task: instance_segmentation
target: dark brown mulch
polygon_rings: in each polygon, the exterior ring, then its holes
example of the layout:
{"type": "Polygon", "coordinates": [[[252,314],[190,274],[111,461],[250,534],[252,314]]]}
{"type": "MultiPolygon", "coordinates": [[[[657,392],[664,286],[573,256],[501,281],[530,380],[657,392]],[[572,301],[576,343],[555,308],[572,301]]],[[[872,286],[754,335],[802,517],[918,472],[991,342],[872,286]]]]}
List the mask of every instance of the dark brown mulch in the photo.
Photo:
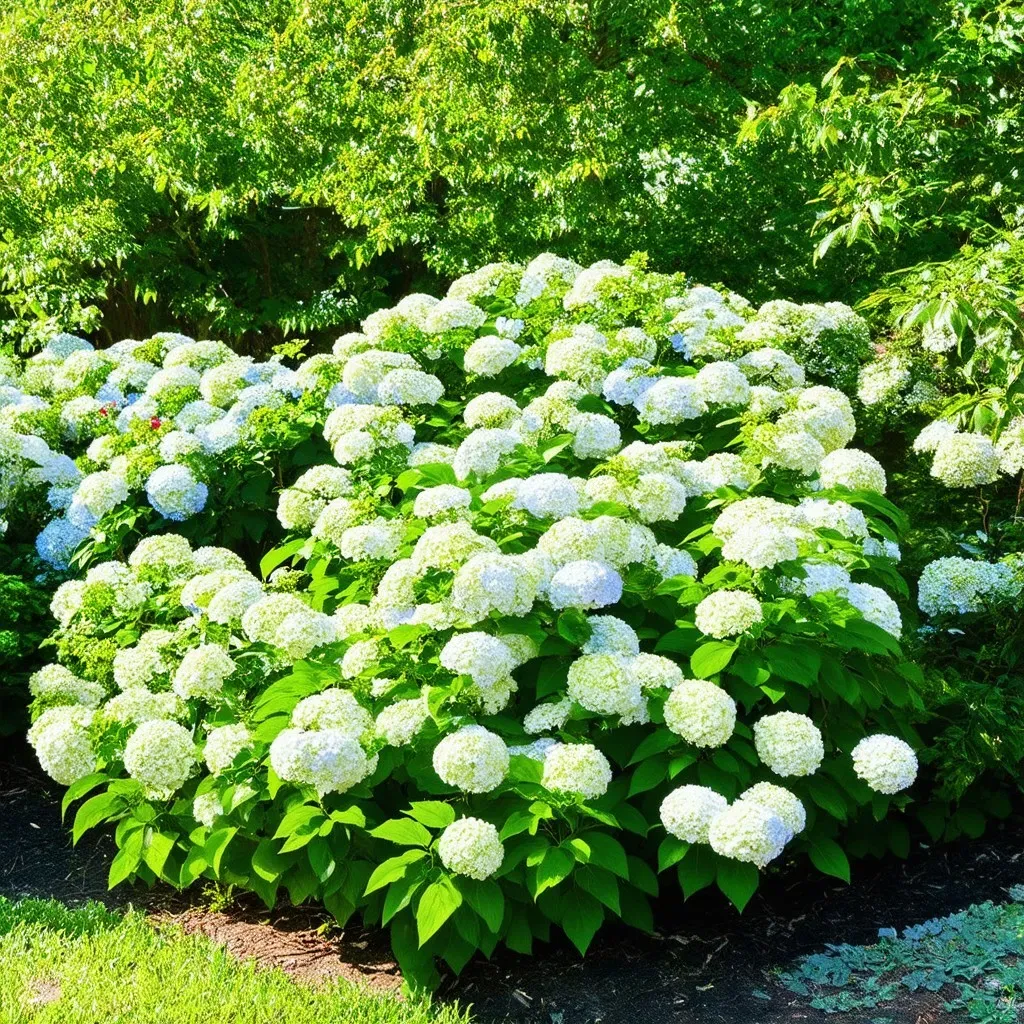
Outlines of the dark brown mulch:
{"type": "MultiPolygon", "coordinates": [[[[821,950],[826,943],[872,943],[881,927],[900,928],[986,900],[1002,900],[1009,886],[1024,883],[1024,821],[1019,816],[991,829],[985,837],[931,849],[917,848],[907,860],[856,864],[852,886],[799,870],[768,879],[741,918],[715,893],[700,893],[685,905],[671,878],[666,882],[653,937],[611,928],[601,934],[584,961],[562,941],[538,948],[532,958],[501,952],[490,961],[479,959],[443,985],[438,997],[473,1004],[479,1024],[825,1024],[866,1024],[883,1018],[894,1024],[953,1024],[934,995],[907,996],[893,1008],[825,1017],[775,985],[775,974],[799,956],[821,950]]],[[[54,897],[72,903],[94,898],[115,907],[131,903],[191,931],[202,931],[242,956],[251,956],[303,978],[346,977],[392,989],[399,979],[381,936],[354,929],[324,934],[325,914],[314,909],[282,907],[271,915],[245,896],[225,913],[213,913],[196,904],[196,893],[185,898],[163,887],[106,890],[107,867],[114,850],[111,838],[101,831],[87,834],[74,850],[59,817],[59,797],[20,756],[0,760],[0,895],[54,897]]]]}

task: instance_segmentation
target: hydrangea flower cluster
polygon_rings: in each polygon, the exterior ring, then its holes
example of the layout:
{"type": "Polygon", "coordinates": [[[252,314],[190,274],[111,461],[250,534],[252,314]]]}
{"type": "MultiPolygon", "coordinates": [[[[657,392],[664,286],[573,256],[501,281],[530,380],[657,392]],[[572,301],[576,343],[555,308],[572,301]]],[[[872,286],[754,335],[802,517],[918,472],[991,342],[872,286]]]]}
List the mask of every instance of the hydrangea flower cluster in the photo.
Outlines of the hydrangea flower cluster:
{"type": "Polygon", "coordinates": [[[161,520],[178,523],[202,513],[223,475],[225,460],[242,471],[269,448],[295,445],[299,438],[270,428],[273,422],[284,424],[306,415],[307,394],[313,393],[318,410],[323,410],[323,396],[333,380],[330,368],[314,363],[293,372],[276,360],[261,363],[236,355],[222,342],[200,341],[166,332],[144,341],[123,341],[101,351],[73,335],[56,335],[40,353],[9,369],[0,396],[0,522],[7,507],[24,504],[27,494],[43,487],[47,503],[36,545],[41,558],[56,569],[65,569],[75,549],[104,516],[132,500],[149,505],[161,520]]]}
{"type": "Polygon", "coordinates": [[[918,605],[928,616],[957,615],[981,611],[1008,603],[1020,596],[1024,584],[1011,565],[1004,562],[994,563],[958,557],[947,557],[933,560],[923,569],[918,582],[918,605]]]}

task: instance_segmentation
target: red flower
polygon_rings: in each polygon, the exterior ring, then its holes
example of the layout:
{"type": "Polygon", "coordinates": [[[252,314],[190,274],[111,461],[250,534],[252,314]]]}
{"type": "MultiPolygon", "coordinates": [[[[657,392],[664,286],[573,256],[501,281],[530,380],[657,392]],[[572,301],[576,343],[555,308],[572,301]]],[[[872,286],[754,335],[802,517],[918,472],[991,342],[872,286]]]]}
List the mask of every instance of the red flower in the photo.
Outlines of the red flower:
{"type": "Polygon", "coordinates": [[[102,406],[98,411],[98,414],[105,417],[108,416],[108,410],[106,406],[102,406]]]}
{"type": "Polygon", "coordinates": [[[159,429],[162,425],[161,420],[157,417],[153,417],[150,421],[151,429],[155,430],[159,429]]]}

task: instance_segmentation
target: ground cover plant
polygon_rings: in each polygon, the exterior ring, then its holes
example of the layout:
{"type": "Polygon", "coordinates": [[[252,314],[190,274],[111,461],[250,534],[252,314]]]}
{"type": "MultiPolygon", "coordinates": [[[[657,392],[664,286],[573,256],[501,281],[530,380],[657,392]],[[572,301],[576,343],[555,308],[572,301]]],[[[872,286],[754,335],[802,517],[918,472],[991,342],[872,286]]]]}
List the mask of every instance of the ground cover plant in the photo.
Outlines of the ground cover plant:
{"type": "MultiPolygon", "coordinates": [[[[781,974],[780,982],[790,992],[808,999],[810,1006],[831,1013],[869,1011],[878,1022],[900,1019],[888,1016],[901,996],[923,992],[940,994],[942,1010],[958,1019],[997,1024],[1011,1024],[1019,1019],[1020,1000],[1024,987],[1021,957],[1024,952],[1024,921],[1019,901],[1001,905],[986,903],[905,928],[899,936],[894,929],[885,929],[877,944],[869,946],[833,945],[826,952],[805,957],[794,969],[781,974]]],[[[1024,895],[1024,891],[1017,885],[1009,894],[1017,901],[1024,895]]]]}
{"type": "Polygon", "coordinates": [[[0,1013],[5,1021],[30,1020],[55,1024],[85,1020],[135,1020],[143,1024],[172,1021],[176,1024],[205,1024],[226,1019],[244,1024],[256,1024],[272,1017],[286,1024],[429,1024],[459,1024],[470,1018],[451,1005],[436,1010],[400,1002],[392,995],[370,993],[349,983],[302,986],[282,973],[235,960],[229,953],[203,937],[187,936],[174,927],[155,928],[139,911],[112,912],[93,902],[73,910],[52,899],[11,901],[0,897],[0,965],[5,983],[0,989],[0,1013]]]}
{"type": "MultiPolygon", "coordinates": [[[[444,299],[412,294],[290,373],[277,368],[255,405],[298,403],[322,433],[321,461],[281,481],[276,517],[290,538],[249,565],[234,551],[184,536],[221,481],[201,461],[180,493],[119,481],[125,462],[86,476],[52,513],[70,521],[96,474],[115,499],[91,510],[90,543],[146,493],[163,532],[121,538],[126,557],[99,561],[54,594],[56,661],[34,675],[31,741],[44,767],[68,789],[75,835],[109,820],[118,826],[111,885],[135,877],[186,886],[204,877],[254,889],[265,901],[322,899],[335,916],[385,924],[409,983],[430,986],[439,955],[455,970],[500,942],[524,952],[559,927],[584,952],[606,916],[650,928],[650,898],[668,886],[685,896],[713,884],[741,909],[757,887],[759,870],[783,856],[806,857],[820,870],[848,879],[848,857],[907,848],[906,791],[917,776],[922,670],[902,653],[898,532],[905,526],[878,461],[850,445],[857,427],[848,397],[808,376],[853,380],[869,349],[866,325],[848,307],[770,303],[756,311],[736,295],[649,271],[642,261],[588,267],[546,254],[527,265],[493,264],[456,281],[444,299]]],[[[230,352],[209,343],[157,344],[175,364],[220,360],[187,380],[200,393],[221,365],[244,396],[230,352]]],[[[182,450],[199,455],[224,426],[174,424],[182,450]]],[[[112,398],[124,436],[145,396],[112,398]]],[[[34,366],[62,362],[52,349],[20,371],[19,395],[34,366]]],[[[215,422],[234,424],[231,395],[215,422]]],[[[37,437],[12,431],[21,450],[37,437]]]]}

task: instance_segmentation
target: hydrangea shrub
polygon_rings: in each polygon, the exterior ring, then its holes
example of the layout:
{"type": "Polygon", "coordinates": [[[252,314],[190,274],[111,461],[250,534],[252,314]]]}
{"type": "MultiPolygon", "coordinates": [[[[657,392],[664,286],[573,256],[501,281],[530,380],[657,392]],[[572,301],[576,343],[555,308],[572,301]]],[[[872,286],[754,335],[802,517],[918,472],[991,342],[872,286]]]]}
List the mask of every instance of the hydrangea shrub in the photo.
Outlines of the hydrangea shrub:
{"type": "Polygon", "coordinates": [[[283,474],[322,458],[323,396],[334,380],[322,377],[324,360],[309,359],[299,375],[274,358],[263,363],[237,355],[221,341],[195,341],[177,333],[160,333],[145,341],[125,340],[101,351],[74,335],[55,335],[40,353],[21,363],[0,359],[0,533],[6,532],[9,519],[23,535],[30,526],[39,558],[54,571],[67,570],[76,554],[79,567],[117,551],[129,534],[161,531],[181,522],[192,539],[227,542],[237,547],[260,542],[277,527],[272,492],[283,474]]]}
{"type": "Polygon", "coordinates": [[[760,318],[735,297],[629,265],[575,263],[544,255],[525,267],[493,264],[456,281],[444,299],[412,294],[312,360],[332,386],[303,393],[332,456],[284,481],[277,516],[290,538],[251,567],[227,548],[195,546],[173,531],[143,539],[125,561],[98,563],[54,595],[59,663],[38,673],[31,740],[45,768],[80,801],[73,831],[116,820],[119,849],[110,880],[158,877],[182,887],[204,876],[253,889],[267,901],[321,899],[340,921],[356,914],[387,927],[408,978],[430,985],[438,955],[455,970],[501,943],[525,953],[558,928],[583,952],[608,917],[650,929],[654,895],[716,887],[742,909],[768,865],[805,856],[821,871],[848,878],[848,856],[903,849],[907,831],[899,818],[917,771],[920,670],[900,652],[899,511],[885,498],[886,472],[868,453],[849,447],[857,430],[849,400],[837,389],[808,381],[792,316],[760,318]]]}

